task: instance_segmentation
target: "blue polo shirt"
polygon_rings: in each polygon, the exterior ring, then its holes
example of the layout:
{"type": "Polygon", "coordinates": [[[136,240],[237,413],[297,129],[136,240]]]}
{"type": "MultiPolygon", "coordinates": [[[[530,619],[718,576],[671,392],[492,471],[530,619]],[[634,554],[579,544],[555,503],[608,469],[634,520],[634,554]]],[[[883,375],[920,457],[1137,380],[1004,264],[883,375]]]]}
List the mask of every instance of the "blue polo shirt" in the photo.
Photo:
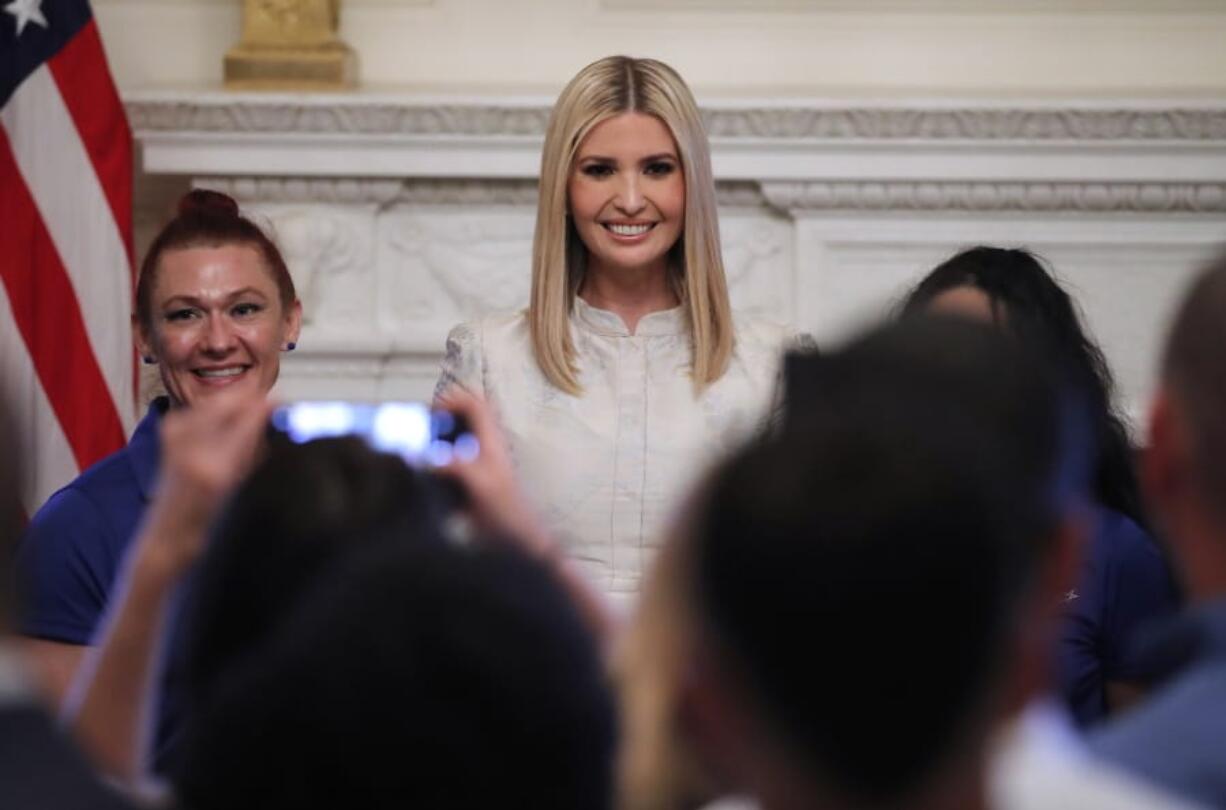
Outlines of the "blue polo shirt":
{"type": "Polygon", "coordinates": [[[1143,703],[1113,723],[1105,725],[1090,741],[1094,752],[1142,777],[1210,807],[1226,807],[1226,597],[1203,604],[1169,624],[1152,649],[1173,670],[1166,682],[1143,703]]]}
{"type": "MultiPolygon", "coordinates": [[[[33,517],[22,537],[16,559],[18,595],[18,633],[29,637],[76,645],[91,644],[115,587],[120,568],[148,506],[155,487],[160,459],[159,423],[170,402],[164,397],[156,399],[124,448],[95,464],[51,497],[33,517]]],[[[179,725],[178,661],[181,655],[178,613],[182,595],[175,594],[171,608],[169,662],[164,664],[155,748],[154,769],[160,772],[179,725]]]]}
{"type": "Polygon", "coordinates": [[[16,558],[19,596],[18,631],[25,636],[78,645],[90,643],[113,589],[122,560],[149,503],[157,477],[160,456],[158,430],[159,421],[169,402],[161,397],[153,403],[124,448],[100,461],[52,496],[33,517],[22,538],[16,558]]]}
{"type": "Polygon", "coordinates": [[[1097,510],[1095,531],[1090,538],[1076,587],[1066,595],[1057,653],[1057,676],[1059,688],[1079,726],[1089,726],[1106,717],[1105,685],[1109,682],[1145,683],[1152,674],[1146,660],[1139,655],[1135,642],[1138,632],[1148,624],[1170,618],[1177,611],[1177,596],[1168,567],[1154,540],[1130,518],[1102,506],[1097,510]]]}

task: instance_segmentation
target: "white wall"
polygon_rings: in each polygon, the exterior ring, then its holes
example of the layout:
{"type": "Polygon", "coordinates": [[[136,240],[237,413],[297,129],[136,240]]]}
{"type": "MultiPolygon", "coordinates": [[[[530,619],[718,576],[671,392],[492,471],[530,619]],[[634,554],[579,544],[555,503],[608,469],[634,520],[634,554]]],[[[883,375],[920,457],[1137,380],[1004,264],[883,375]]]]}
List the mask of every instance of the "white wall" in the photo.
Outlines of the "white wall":
{"type": "MultiPolygon", "coordinates": [[[[1011,95],[1049,96],[1226,95],[1226,0],[745,0],[343,0],[342,34],[360,55],[362,80],[369,84],[420,88],[554,93],[581,65],[613,52],[655,56],[674,64],[700,93],[883,96],[1011,95]]],[[[120,89],[172,84],[199,85],[220,82],[222,53],[238,39],[241,0],[95,0],[97,16],[120,89]]]]}

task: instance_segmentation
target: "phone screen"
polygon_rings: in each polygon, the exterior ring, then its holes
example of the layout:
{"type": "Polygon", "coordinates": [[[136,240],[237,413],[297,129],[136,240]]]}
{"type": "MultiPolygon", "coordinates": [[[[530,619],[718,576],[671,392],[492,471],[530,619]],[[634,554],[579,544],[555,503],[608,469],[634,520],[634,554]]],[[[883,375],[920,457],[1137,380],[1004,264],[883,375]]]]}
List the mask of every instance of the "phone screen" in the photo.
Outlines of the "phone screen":
{"type": "Polygon", "coordinates": [[[301,401],[274,409],[270,420],[271,426],[297,444],[320,438],[354,435],[361,437],[374,449],[399,455],[414,466],[441,466],[455,459],[472,460],[479,453],[479,443],[463,419],[447,411],[433,410],[422,402],[358,403],[342,401],[301,401]]]}

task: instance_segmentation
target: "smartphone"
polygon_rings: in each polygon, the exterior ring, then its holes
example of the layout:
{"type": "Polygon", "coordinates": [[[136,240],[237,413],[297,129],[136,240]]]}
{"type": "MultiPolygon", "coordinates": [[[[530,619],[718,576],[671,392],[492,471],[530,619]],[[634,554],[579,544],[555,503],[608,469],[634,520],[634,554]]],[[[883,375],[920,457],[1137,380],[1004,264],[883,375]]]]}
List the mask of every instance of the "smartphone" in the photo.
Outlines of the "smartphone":
{"type": "Polygon", "coordinates": [[[374,449],[398,455],[414,466],[436,468],[455,460],[474,460],[479,452],[478,440],[462,417],[444,410],[435,410],[420,402],[361,403],[342,401],[299,401],[276,408],[270,417],[271,427],[297,444],[320,438],[351,435],[361,437],[374,449]]]}

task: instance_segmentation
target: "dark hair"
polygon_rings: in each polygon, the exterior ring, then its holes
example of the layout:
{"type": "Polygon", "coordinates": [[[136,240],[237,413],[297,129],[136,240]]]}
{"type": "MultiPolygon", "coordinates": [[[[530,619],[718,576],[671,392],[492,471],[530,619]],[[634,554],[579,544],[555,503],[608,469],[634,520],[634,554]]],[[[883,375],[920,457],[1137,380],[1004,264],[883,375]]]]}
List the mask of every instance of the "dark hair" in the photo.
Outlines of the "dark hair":
{"type": "Polygon", "coordinates": [[[697,603],[735,683],[746,684],[770,727],[831,794],[862,803],[895,802],[907,796],[960,746],[975,742],[991,721],[986,706],[1005,668],[1020,604],[1057,523],[1080,489],[1075,441],[1064,433],[1059,396],[1041,366],[995,329],[957,319],[915,318],[888,325],[830,355],[789,357],[784,420],[776,432],[752,444],[718,469],[700,502],[694,526],[697,603]]]}
{"type": "Polygon", "coordinates": [[[286,311],[297,298],[291,275],[278,247],[260,227],[240,214],[237,202],[224,193],[203,189],[194,189],[183,196],[178,203],[177,215],[156,236],[141,265],[135,296],[135,310],[139,322],[146,331],[153,332],[152,298],[162,255],[168,251],[200,247],[213,247],[232,244],[247,245],[255,249],[261,256],[278,289],[280,302],[286,311]]]}
{"type": "Polygon", "coordinates": [[[1206,489],[1219,495],[1208,500],[1222,519],[1226,519],[1226,506],[1219,494],[1226,491],[1226,357],[1223,353],[1226,349],[1226,256],[1222,256],[1201,272],[1186,292],[1170,329],[1162,359],[1162,376],[1191,427],[1197,471],[1206,489]]]}
{"type": "Polygon", "coordinates": [[[185,806],[200,810],[255,806],[271,810],[350,807],[379,808],[609,808],[616,731],[614,708],[595,645],[558,583],[539,566],[509,551],[430,547],[380,547],[352,557],[330,574],[280,627],[276,644],[228,674],[209,713],[195,729],[176,786],[185,806]]]}
{"type": "Polygon", "coordinates": [[[990,299],[998,323],[1018,339],[1048,356],[1049,361],[1069,376],[1088,401],[1098,453],[1095,475],[1095,490],[1098,501],[1144,526],[1148,525],[1136,478],[1133,444],[1113,402],[1113,379],[1103,354],[1083,326],[1073,300],[1034,253],[1027,250],[980,246],[961,251],[931,271],[908,296],[902,308],[906,315],[924,309],[940,294],[959,287],[974,287],[990,299]]]}
{"type": "Polygon", "coordinates": [[[195,717],[208,706],[214,684],[225,669],[268,641],[272,629],[312,583],[354,550],[356,544],[443,544],[437,482],[389,454],[375,452],[357,437],[319,439],[299,446],[286,440],[273,441],[268,455],[238,490],[214,527],[212,540],[194,581],[186,619],[183,681],[188,712],[195,717]]]}

